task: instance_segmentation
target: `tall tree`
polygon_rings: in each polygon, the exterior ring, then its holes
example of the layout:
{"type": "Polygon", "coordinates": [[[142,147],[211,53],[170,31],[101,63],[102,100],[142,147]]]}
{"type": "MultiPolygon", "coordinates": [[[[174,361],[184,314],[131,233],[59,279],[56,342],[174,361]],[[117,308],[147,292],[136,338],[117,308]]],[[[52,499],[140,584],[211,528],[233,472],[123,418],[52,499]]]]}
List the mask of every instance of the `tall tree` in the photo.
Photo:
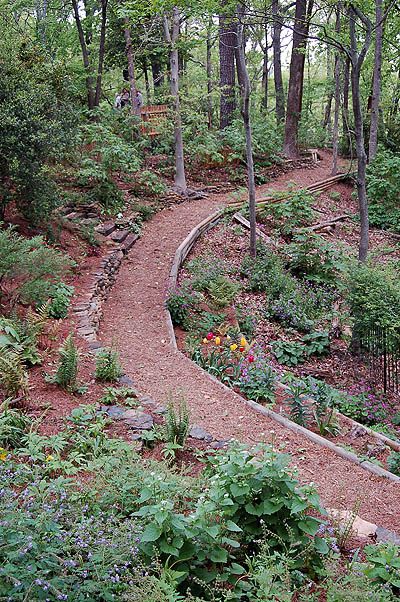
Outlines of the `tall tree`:
{"type": "Polygon", "coordinates": [[[368,208],[366,190],[366,172],[367,158],[365,150],[365,145],[363,125],[363,116],[361,100],[360,83],[361,69],[371,43],[372,29],[372,24],[370,20],[359,8],[354,5],[350,5],[348,10],[349,18],[350,44],[351,80],[353,112],[354,116],[354,131],[357,153],[357,187],[360,222],[360,226],[359,261],[364,262],[367,257],[369,242],[369,231],[368,208]],[[364,39],[361,48],[358,47],[359,34],[357,26],[360,22],[362,26],[364,39]]]}
{"type": "Polygon", "coordinates": [[[239,21],[237,27],[237,36],[236,61],[238,78],[241,94],[241,110],[244,126],[246,142],[246,159],[248,183],[249,212],[250,222],[250,255],[256,258],[256,215],[255,192],[255,181],[252,142],[252,135],[250,113],[250,81],[246,63],[244,31],[244,6],[241,4],[238,10],[239,21]]]}
{"type": "Polygon", "coordinates": [[[124,28],[125,46],[128,65],[128,74],[130,86],[131,104],[131,113],[140,113],[140,108],[136,106],[135,100],[137,91],[135,75],[135,68],[133,52],[131,32],[129,18],[125,16],[124,23],[124,28]]]}
{"type": "Polygon", "coordinates": [[[208,23],[207,27],[206,50],[206,64],[207,86],[207,113],[208,129],[212,129],[213,115],[212,90],[213,89],[212,74],[212,28],[213,24],[212,17],[210,17],[208,23]]]}
{"type": "Polygon", "coordinates": [[[313,0],[296,0],[295,16],[293,32],[293,39],[290,69],[285,128],[284,151],[285,155],[289,158],[298,158],[298,132],[302,106],[305,57],[305,53],[309,28],[309,23],[313,6],[313,0]]]}
{"type": "Polygon", "coordinates": [[[383,20],[382,0],[375,0],[375,43],[374,64],[372,89],[371,108],[370,130],[369,143],[369,150],[368,157],[370,162],[374,158],[377,150],[378,137],[380,94],[381,96],[381,80],[382,58],[383,25],[384,19],[383,20]]]}
{"type": "MultiPolygon", "coordinates": [[[[340,55],[338,50],[336,50],[334,64],[334,114],[332,136],[332,156],[333,154],[332,163],[332,175],[336,175],[338,168],[339,133],[340,96],[341,89],[340,88],[340,55]]],[[[335,31],[338,36],[340,34],[341,26],[341,4],[339,3],[336,9],[336,14],[335,31]]]]}
{"type": "Polygon", "coordinates": [[[273,53],[273,61],[274,83],[275,92],[276,114],[277,123],[283,122],[285,118],[285,103],[283,82],[282,73],[281,50],[281,39],[282,25],[280,13],[279,0],[272,0],[272,6],[271,4],[273,23],[272,41],[273,53]]]}
{"type": "Polygon", "coordinates": [[[180,32],[180,13],[178,7],[174,6],[169,14],[165,14],[163,19],[165,39],[169,47],[170,63],[170,84],[171,94],[174,105],[174,136],[175,158],[175,169],[174,186],[177,192],[184,195],[187,195],[187,187],[185,169],[183,141],[179,86],[179,69],[178,48],[177,44],[180,32]]]}
{"type": "Polygon", "coordinates": [[[236,108],[235,91],[235,49],[237,45],[237,23],[232,17],[222,13],[219,17],[219,53],[220,75],[220,129],[223,129],[232,123],[234,112],[236,108]]]}

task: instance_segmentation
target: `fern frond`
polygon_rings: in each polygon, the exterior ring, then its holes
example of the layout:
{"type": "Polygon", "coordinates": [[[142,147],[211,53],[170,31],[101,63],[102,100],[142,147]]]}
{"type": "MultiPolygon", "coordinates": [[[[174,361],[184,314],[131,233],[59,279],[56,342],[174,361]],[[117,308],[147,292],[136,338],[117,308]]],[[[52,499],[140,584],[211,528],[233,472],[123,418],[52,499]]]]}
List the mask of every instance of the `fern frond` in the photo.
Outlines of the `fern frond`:
{"type": "Polygon", "coordinates": [[[21,394],[26,395],[28,391],[28,376],[20,352],[8,348],[4,346],[0,346],[0,387],[4,392],[6,397],[14,398],[21,394]]]}

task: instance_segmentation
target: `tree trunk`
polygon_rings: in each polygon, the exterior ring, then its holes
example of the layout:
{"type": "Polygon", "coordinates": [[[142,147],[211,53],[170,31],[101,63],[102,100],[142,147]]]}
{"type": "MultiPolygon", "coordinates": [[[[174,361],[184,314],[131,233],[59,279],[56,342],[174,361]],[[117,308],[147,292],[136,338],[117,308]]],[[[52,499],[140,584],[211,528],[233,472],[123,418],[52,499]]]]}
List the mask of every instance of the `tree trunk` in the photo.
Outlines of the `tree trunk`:
{"type": "Polygon", "coordinates": [[[212,27],[213,21],[210,17],[207,29],[206,54],[206,63],[207,85],[207,113],[208,129],[212,128],[213,115],[212,96],[212,87],[213,89],[212,80],[212,27]]]}
{"type": "Polygon", "coordinates": [[[354,127],[358,162],[357,173],[357,185],[360,225],[359,262],[365,262],[367,257],[369,242],[369,231],[368,208],[366,190],[366,170],[367,160],[364,137],[360,87],[360,75],[362,66],[371,41],[372,23],[355,7],[351,4],[349,9],[350,35],[350,47],[352,98],[354,118],[354,127]],[[357,43],[356,22],[359,17],[365,30],[365,36],[363,46],[359,53],[357,43]]]}
{"type": "MultiPolygon", "coordinates": [[[[339,123],[340,101],[340,56],[337,50],[335,54],[334,71],[334,114],[332,138],[333,159],[332,160],[332,175],[336,175],[338,170],[338,158],[339,136],[339,123]]],[[[341,5],[339,4],[336,11],[335,33],[340,34],[341,26],[340,13],[341,9],[341,5]]]]}
{"type": "Polygon", "coordinates": [[[149,78],[148,71],[148,64],[147,59],[145,56],[143,59],[143,71],[145,82],[147,104],[151,104],[151,91],[149,78]]]}
{"type": "Polygon", "coordinates": [[[102,78],[104,62],[105,48],[106,29],[107,15],[107,10],[108,0],[101,0],[101,26],[99,47],[98,60],[98,65],[96,83],[95,101],[94,102],[95,106],[98,107],[100,103],[102,90],[102,78]]]}
{"type": "Polygon", "coordinates": [[[91,71],[91,67],[90,63],[89,54],[81,21],[79,13],[78,3],[77,0],[71,0],[73,8],[75,20],[77,28],[79,40],[81,48],[82,55],[84,67],[86,72],[86,79],[87,99],[89,111],[93,109],[95,105],[95,94],[93,86],[93,79],[91,71]]]}
{"type": "Polygon", "coordinates": [[[382,48],[383,32],[382,0],[375,0],[375,13],[376,17],[375,21],[376,25],[375,34],[375,46],[374,63],[373,80],[371,106],[370,135],[369,138],[369,151],[368,155],[369,161],[372,161],[376,154],[378,139],[379,115],[379,109],[381,89],[382,48]]]}
{"type": "Polygon", "coordinates": [[[350,154],[352,141],[351,140],[350,124],[349,101],[350,75],[350,58],[347,56],[343,64],[343,95],[342,116],[343,138],[343,153],[346,157],[350,154]]]}
{"type": "Polygon", "coordinates": [[[272,0],[273,30],[272,36],[273,56],[274,85],[275,89],[276,117],[278,124],[284,121],[285,117],[285,101],[282,75],[281,54],[281,33],[282,27],[279,14],[279,0],[272,0]]]}
{"type": "Polygon", "coordinates": [[[325,130],[326,128],[329,136],[331,134],[332,122],[331,118],[332,110],[332,104],[334,93],[334,89],[332,85],[332,71],[331,67],[332,61],[332,55],[331,48],[328,44],[327,49],[327,83],[328,89],[327,94],[327,98],[322,126],[325,130]]]}
{"type": "Polygon", "coordinates": [[[159,88],[163,86],[164,82],[164,76],[162,72],[162,68],[160,60],[152,57],[151,60],[151,67],[153,82],[154,93],[156,96],[157,92],[157,88],[159,88]]]}
{"type": "Polygon", "coordinates": [[[244,125],[246,141],[246,156],[248,183],[249,209],[250,233],[250,255],[256,258],[256,214],[255,191],[255,182],[252,143],[252,137],[250,113],[250,82],[246,64],[244,34],[243,36],[244,24],[240,19],[243,18],[244,8],[242,4],[238,10],[239,14],[239,21],[237,28],[238,35],[236,53],[236,61],[238,80],[240,87],[242,101],[241,106],[241,111],[244,125]]]}
{"type": "Polygon", "coordinates": [[[131,106],[130,110],[132,114],[140,114],[140,108],[136,107],[135,98],[136,98],[137,90],[135,76],[135,69],[133,52],[130,26],[128,18],[126,16],[125,21],[124,33],[125,41],[125,49],[127,58],[129,82],[130,86],[131,106]]]}
{"type": "Polygon", "coordinates": [[[46,44],[46,20],[47,12],[48,0],[36,0],[36,5],[37,27],[37,32],[41,42],[44,47],[46,44]]]}
{"type": "Polygon", "coordinates": [[[308,9],[307,6],[307,0],[296,0],[295,21],[293,35],[293,42],[290,69],[285,129],[284,154],[289,158],[294,159],[298,157],[298,131],[301,114],[302,104],[304,75],[305,55],[309,25],[309,19],[311,15],[313,0],[308,0],[308,9]]]}
{"type": "Polygon", "coordinates": [[[174,188],[179,194],[187,195],[187,188],[185,172],[182,126],[180,107],[179,84],[179,66],[177,42],[180,31],[180,15],[178,7],[173,7],[172,12],[171,23],[168,17],[164,15],[164,30],[166,41],[170,47],[170,68],[171,74],[170,83],[171,95],[173,99],[175,123],[174,124],[175,168],[174,188]]]}
{"type": "Polygon", "coordinates": [[[267,20],[264,25],[265,31],[265,43],[263,60],[262,81],[262,108],[266,111],[268,108],[268,58],[269,60],[268,51],[268,25],[267,20]]]}
{"type": "Polygon", "coordinates": [[[219,48],[220,70],[220,129],[223,129],[232,123],[234,112],[236,108],[235,93],[235,49],[237,45],[237,24],[234,20],[223,15],[219,15],[219,48]]]}

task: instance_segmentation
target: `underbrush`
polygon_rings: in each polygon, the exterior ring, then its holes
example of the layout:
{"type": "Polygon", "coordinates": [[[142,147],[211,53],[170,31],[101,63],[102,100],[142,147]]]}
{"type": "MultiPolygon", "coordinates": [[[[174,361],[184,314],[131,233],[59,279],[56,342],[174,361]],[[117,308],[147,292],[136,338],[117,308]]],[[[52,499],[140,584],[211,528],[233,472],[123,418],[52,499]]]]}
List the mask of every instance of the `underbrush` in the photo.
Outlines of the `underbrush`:
{"type": "MultiPolygon", "coordinates": [[[[106,420],[93,406],[81,406],[72,412],[63,431],[50,437],[40,436],[25,422],[9,415],[19,429],[18,437],[1,440],[6,447],[0,455],[0,529],[1,545],[0,596],[14,600],[64,600],[72,602],[89,599],[106,601],[114,599],[165,602],[172,600],[193,601],[258,601],[270,599],[291,600],[295,592],[299,600],[309,600],[313,592],[325,592],[329,600],[334,600],[334,574],[339,567],[334,534],[325,537],[327,527],[317,494],[312,487],[299,484],[288,464],[289,458],[272,447],[261,445],[253,449],[234,443],[227,449],[205,454],[203,471],[196,479],[164,463],[140,459],[129,444],[108,437],[104,431],[106,420]],[[85,474],[83,482],[67,475],[85,474]]],[[[339,572],[335,580],[352,591],[370,591],[372,600],[392,600],[391,588],[397,588],[398,572],[398,548],[372,546],[368,553],[368,564],[353,563],[339,572]],[[379,572],[380,557],[391,567],[386,579],[379,572]],[[375,598],[375,588],[384,583],[383,598],[375,598]]]]}

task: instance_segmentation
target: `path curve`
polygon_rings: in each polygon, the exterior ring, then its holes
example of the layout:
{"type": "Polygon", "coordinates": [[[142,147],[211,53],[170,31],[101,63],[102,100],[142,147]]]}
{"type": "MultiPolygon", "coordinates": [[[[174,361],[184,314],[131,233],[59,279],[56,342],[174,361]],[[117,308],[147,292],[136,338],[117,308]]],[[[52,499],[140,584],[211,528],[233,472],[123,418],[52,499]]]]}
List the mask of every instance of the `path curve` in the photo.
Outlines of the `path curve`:
{"type": "MultiPolygon", "coordinates": [[[[192,424],[201,425],[218,439],[232,438],[251,443],[262,441],[270,442],[273,435],[285,445],[299,471],[301,480],[315,483],[323,501],[327,507],[344,507],[350,509],[359,498],[363,499],[360,513],[365,519],[392,530],[400,532],[400,489],[397,484],[371,474],[332,452],[313,444],[308,440],[250,409],[236,393],[227,390],[212,380],[183,354],[173,349],[169,341],[164,306],[168,276],[176,249],[192,229],[200,222],[229,200],[225,197],[214,196],[198,201],[189,201],[161,211],[146,226],[141,238],[132,249],[127,260],[123,263],[116,283],[104,308],[104,317],[100,327],[99,338],[104,344],[114,343],[119,351],[126,374],[131,377],[140,391],[163,403],[171,393],[182,391],[190,407],[192,424]]],[[[322,179],[330,174],[327,156],[314,170],[300,170],[277,178],[272,184],[259,188],[259,192],[268,188],[283,189],[289,179],[303,186],[322,179]]]]}

